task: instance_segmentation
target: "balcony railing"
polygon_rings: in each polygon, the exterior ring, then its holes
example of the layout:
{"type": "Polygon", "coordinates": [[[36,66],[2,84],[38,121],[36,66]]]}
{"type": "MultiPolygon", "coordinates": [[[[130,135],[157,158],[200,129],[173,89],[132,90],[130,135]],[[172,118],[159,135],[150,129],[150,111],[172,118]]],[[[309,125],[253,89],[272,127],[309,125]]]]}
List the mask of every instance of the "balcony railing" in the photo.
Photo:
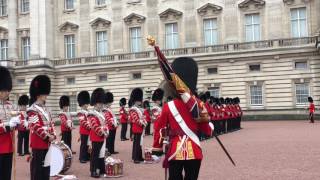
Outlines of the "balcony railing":
{"type": "MultiPolygon", "coordinates": [[[[317,37],[304,37],[302,38],[278,39],[258,41],[251,42],[237,43],[224,44],[218,45],[195,47],[190,47],[174,49],[167,49],[162,51],[166,57],[170,57],[188,55],[202,54],[215,53],[221,53],[236,52],[252,50],[260,50],[276,48],[293,47],[298,47],[308,45],[315,45],[317,37]]],[[[49,60],[47,59],[38,60],[16,61],[12,64],[17,67],[24,66],[41,65],[45,65],[50,67],[57,66],[75,65],[86,64],[93,64],[106,63],[117,62],[140,59],[141,60],[152,58],[156,58],[156,55],[154,51],[146,51],[142,52],[132,53],[117,54],[102,56],[82,57],[70,59],[49,60]]],[[[7,65],[11,65],[12,61],[6,61],[7,65]]]]}

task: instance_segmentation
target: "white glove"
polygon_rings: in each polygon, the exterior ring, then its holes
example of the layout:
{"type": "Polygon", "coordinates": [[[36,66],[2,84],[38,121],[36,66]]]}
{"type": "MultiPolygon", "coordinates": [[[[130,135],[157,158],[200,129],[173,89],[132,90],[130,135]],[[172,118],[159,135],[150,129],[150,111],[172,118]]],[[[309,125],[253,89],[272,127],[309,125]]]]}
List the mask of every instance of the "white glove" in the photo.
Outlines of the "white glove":
{"type": "Polygon", "coordinates": [[[28,128],[28,121],[26,119],[23,124],[25,128],[28,128]]]}
{"type": "Polygon", "coordinates": [[[14,128],[21,123],[20,120],[19,116],[15,116],[17,117],[12,117],[9,122],[9,124],[10,128],[14,128]]]}
{"type": "Polygon", "coordinates": [[[209,125],[212,130],[213,132],[214,130],[214,126],[212,122],[209,122],[209,125]]]}
{"type": "Polygon", "coordinates": [[[72,128],[72,121],[70,120],[67,121],[67,126],[70,128],[72,128]]]}

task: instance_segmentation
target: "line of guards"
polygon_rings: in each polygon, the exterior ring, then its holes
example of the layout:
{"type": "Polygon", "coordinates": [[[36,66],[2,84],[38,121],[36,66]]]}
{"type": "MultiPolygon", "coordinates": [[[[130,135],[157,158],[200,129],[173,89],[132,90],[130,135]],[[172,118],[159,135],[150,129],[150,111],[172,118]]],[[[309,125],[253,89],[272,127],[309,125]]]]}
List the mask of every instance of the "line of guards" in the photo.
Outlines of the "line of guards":
{"type": "MultiPolygon", "coordinates": [[[[213,122],[215,129],[215,133],[218,135],[230,132],[241,129],[241,121],[243,113],[241,108],[239,104],[240,104],[240,100],[238,97],[232,98],[228,98],[230,97],[224,98],[222,97],[218,98],[211,96],[210,97],[210,92],[200,93],[200,99],[204,102],[210,116],[212,122],[213,122]]],[[[210,137],[207,137],[202,134],[200,134],[200,140],[204,140],[210,137]]]]}

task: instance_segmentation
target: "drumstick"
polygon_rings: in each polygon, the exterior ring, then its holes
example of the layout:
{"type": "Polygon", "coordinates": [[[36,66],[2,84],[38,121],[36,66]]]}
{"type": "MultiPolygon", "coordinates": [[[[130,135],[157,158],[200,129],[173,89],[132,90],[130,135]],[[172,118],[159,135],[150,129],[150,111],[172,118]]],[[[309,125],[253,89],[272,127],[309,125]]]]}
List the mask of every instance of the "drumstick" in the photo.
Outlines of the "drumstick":
{"type": "Polygon", "coordinates": [[[16,180],[16,153],[15,138],[15,128],[13,131],[13,137],[12,141],[13,145],[13,180],[16,180]]]}

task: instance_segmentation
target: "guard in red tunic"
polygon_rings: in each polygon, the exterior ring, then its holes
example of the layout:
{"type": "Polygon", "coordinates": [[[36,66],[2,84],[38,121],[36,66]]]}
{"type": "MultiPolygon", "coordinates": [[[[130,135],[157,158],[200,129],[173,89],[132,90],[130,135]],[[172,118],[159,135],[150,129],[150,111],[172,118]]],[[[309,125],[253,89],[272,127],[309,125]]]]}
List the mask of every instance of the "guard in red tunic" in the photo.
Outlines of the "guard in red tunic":
{"type": "MultiPolygon", "coordinates": [[[[129,134],[131,142],[132,140],[133,142],[133,134],[132,130],[133,124],[131,120],[130,113],[128,113],[128,120],[130,124],[129,134]]],[[[131,99],[130,100],[129,98],[128,105],[129,111],[133,105],[133,103],[131,99]]]]}
{"type": "Polygon", "coordinates": [[[309,117],[310,123],[314,123],[314,116],[315,110],[315,106],[313,102],[313,98],[312,97],[308,97],[309,106],[308,110],[309,108],[309,117]]]}
{"type": "MultiPolygon", "coordinates": [[[[169,137],[170,137],[168,150],[164,162],[164,166],[169,168],[169,180],[179,180],[183,179],[192,180],[197,180],[201,164],[201,161],[203,157],[199,139],[196,132],[203,132],[207,135],[211,135],[212,129],[208,123],[199,123],[193,118],[186,105],[178,95],[174,100],[169,102],[163,106],[162,112],[159,118],[158,126],[156,127],[156,131],[160,131],[163,127],[169,127],[169,137]],[[182,171],[184,170],[184,178],[182,171]]],[[[192,58],[178,58],[173,61],[172,67],[174,71],[190,89],[194,94],[196,91],[198,68],[197,64],[192,58]]]]}
{"type": "Polygon", "coordinates": [[[48,76],[44,75],[39,75],[34,78],[31,82],[30,89],[30,101],[31,107],[27,110],[29,125],[31,132],[30,141],[31,139],[30,146],[32,149],[31,172],[31,180],[49,180],[50,176],[50,166],[44,163],[45,157],[48,151],[50,145],[52,141],[56,140],[56,133],[54,127],[54,122],[52,118],[50,113],[45,105],[47,97],[50,93],[51,87],[51,82],[48,76]]]}
{"type": "Polygon", "coordinates": [[[151,130],[151,121],[150,108],[150,104],[148,100],[146,100],[143,102],[144,114],[147,124],[147,126],[145,128],[145,134],[146,136],[151,135],[150,128],[151,130]]]}
{"type": "Polygon", "coordinates": [[[90,122],[88,118],[88,108],[90,104],[90,95],[88,91],[82,91],[78,94],[77,98],[78,104],[79,105],[81,109],[78,113],[77,115],[80,123],[80,140],[81,140],[79,157],[80,163],[85,163],[90,160],[89,147],[89,146],[91,142],[89,140],[89,135],[91,127],[90,126],[90,122]]]}
{"type": "Polygon", "coordinates": [[[14,130],[20,122],[19,117],[11,117],[11,112],[15,110],[12,104],[7,100],[12,89],[12,79],[10,73],[7,68],[0,66],[0,122],[0,178],[3,180],[11,180],[12,163],[13,157],[13,140],[14,130]]]}
{"type": "Polygon", "coordinates": [[[69,111],[70,104],[70,100],[68,96],[61,96],[60,99],[59,104],[60,108],[62,111],[63,112],[59,113],[59,118],[61,122],[61,136],[62,134],[61,141],[63,141],[72,151],[72,135],[73,123],[71,115],[69,111]]]}
{"type": "Polygon", "coordinates": [[[114,100],[113,94],[111,92],[107,92],[105,95],[105,106],[103,109],[103,113],[106,120],[106,123],[108,127],[109,131],[109,135],[106,140],[106,147],[109,153],[112,154],[117,154],[119,153],[115,151],[115,143],[116,131],[119,124],[117,118],[113,112],[111,108],[111,106],[114,100]]]}
{"type": "Polygon", "coordinates": [[[106,120],[102,111],[103,109],[103,104],[105,101],[105,92],[102,88],[98,88],[93,91],[93,92],[91,96],[91,106],[95,106],[93,110],[89,112],[88,116],[90,123],[91,121],[90,139],[92,143],[92,149],[91,160],[90,165],[91,177],[98,178],[102,175],[106,174],[105,173],[105,165],[104,161],[106,149],[105,147],[106,139],[108,136],[109,132],[108,128],[106,124],[106,120]]]}
{"type": "Polygon", "coordinates": [[[132,90],[130,97],[130,99],[133,104],[129,111],[130,119],[132,123],[133,140],[132,159],[136,164],[143,162],[144,160],[142,156],[143,135],[143,132],[144,128],[147,124],[147,123],[143,114],[143,109],[141,108],[143,99],[143,92],[140,88],[136,88],[132,90]]]}
{"type": "Polygon", "coordinates": [[[29,133],[30,133],[28,125],[27,115],[26,110],[27,110],[27,106],[29,103],[29,98],[27,95],[23,95],[19,97],[18,103],[20,116],[20,120],[21,122],[19,126],[18,127],[18,152],[19,156],[23,156],[29,154],[30,154],[29,149],[29,133]]]}
{"type": "Polygon", "coordinates": [[[154,123],[154,127],[153,140],[154,138],[152,149],[152,154],[154,155],[161,156],[163,153],[163,142],[166,132],[166,128],[164,128],[159,131],[155,131],[156,127],[157,129],[159,119],[162,109],[162,107],[161,109],[163,103],[164,91],[160,88],[159,88],[155,90],[152,96],[152,100],[154,103],[154,105],[151,110],[152,114],[152,119],[154,123]]]}
{"type": "Polygon", "coordinates": [[[126,136],[127,132],[128,120],[128,114],[125,107],[126,105],[126,98],[121,98],[119,102],[120,108],[119,112],[121,127],[121,141],[125,141],[129,140],[126,136]]]}

